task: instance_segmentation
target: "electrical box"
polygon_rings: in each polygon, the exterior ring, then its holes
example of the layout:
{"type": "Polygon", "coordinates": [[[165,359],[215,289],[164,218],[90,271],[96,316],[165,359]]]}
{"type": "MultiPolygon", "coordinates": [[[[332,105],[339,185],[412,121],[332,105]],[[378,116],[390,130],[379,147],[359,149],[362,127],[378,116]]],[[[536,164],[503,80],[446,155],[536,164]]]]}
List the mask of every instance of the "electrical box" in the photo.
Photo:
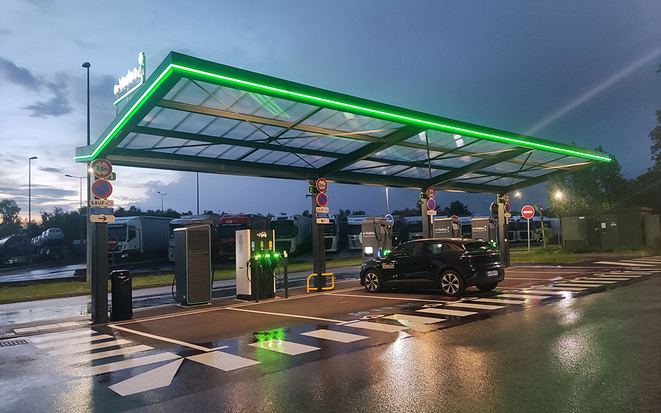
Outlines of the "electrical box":
{"type": "Polygon", "coordinates": [[[176,299],[179,303],[187,305],[209,303],[212,298],[212,277],[211,254],[211,227],[207,225],[198,225],[174,229],[174,249],[175,265],[176,299]]]}
{"type": "Polygon", "coordinates": [[[497,245],[498,241],[498,220],[491,218],[472,218],[471,221],[472,235],[472,239],[485,241],[493,245],[497,245]]]}
{"type": "Polygon", "coordinates": [[[361,240],[363,252],[363,260],[376,257],[381,257],[387,254],[392,247],[392,224],[384,217],[367,217],[361,224],[361,240]]]}
{"type": "Polygon", "coordinates": [[[462,225],[461,221],[457,218],[436,218],[433,223],[434,233],[433,238],[462,238],[462,225]]]}
{"type": "Polygon", "coordinates": [[[245,229],[236,231],[236,294],[239,299],[273,298],[275,294],[275,268],[280,255],[274,250],[275,230],[268,230],[245,229]]]}

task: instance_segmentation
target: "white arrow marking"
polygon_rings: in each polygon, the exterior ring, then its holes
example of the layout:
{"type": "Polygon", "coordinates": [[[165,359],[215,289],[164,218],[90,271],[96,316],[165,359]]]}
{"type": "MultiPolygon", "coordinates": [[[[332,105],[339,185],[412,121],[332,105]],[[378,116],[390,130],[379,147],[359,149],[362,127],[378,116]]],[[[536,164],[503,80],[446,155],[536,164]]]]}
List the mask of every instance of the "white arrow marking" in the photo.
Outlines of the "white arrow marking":
{"type": "Polygon", "coordinates": [[[109,388],[117,393],[121,396],[126,396],[139,393],[146,391],[169,386],[183,361],[183,358],[173,362],[133,377],[124,381],[115,384],[109,387],[109,388]]]}

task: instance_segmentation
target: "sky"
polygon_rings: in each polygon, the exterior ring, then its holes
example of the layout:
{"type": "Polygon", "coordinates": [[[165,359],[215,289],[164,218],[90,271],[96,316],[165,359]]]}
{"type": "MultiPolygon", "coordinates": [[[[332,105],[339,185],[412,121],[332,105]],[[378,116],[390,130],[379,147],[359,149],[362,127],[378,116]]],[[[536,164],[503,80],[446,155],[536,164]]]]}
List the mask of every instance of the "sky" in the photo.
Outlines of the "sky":
{"type": "MultiPolygon", "coordinates": [[[[171,51],[338,92],[477,124],[591,149],[599,147],[619,160],[625,178],[635,178],[651,166],[649,133],[656,124],[655,111],[661,109],[661,24],[661,3],[657,0],[551,0],[425,0],[355,0],[201,1],[191,2],[153,1],[26,0],[0,2],[0,186],[0,199],[15,199],[27,219],[29,175],[31,175],[31,216],[59,207],[69,211],[79,207],[79,180],[64,175],[84,176],[86,167],[73,161],[75,147],[86,145],[86,70],[80,65],[90,61],[91,138],[94,143],[115,116],[113,85],[137,64],[138,53],[146,52],[148,75],[171,51]]],[[[200,174],[200,210],[237,213],[299,213],[310,208],[306,181],[200,174]]],[[[117,179],[113,184],[115,205],[148,209],[169,208],[197,212],[196,174],[161,170],[116,167],[117,179]]],[[[372,216],[387,213],[385,188],[330,183],[328,191],[331,214],[341,209],[364,210],[372,216]]],[[[476,214],[484,214],[496,195],[438,193],[435,200],[443,207],[458,199],[476,214]]],[[[389,211],[414,206],[420,194],[414,189],[389,189],[389,211]]],[[[511,201],[515,210],[528,203],[546,203],[544,184],[522,190],[522,199],[511,201]]]]}

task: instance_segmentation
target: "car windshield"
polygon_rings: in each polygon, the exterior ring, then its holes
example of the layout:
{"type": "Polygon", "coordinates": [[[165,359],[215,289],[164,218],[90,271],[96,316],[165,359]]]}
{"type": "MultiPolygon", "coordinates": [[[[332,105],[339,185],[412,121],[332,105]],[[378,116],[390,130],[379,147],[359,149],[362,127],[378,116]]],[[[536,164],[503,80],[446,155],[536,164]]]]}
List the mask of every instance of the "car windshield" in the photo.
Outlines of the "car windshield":
{"type": "Polygon", "coordinates": [[[470,242],[464,244],[464,248],[465,248],[467,252],[491,252],[495,251],[488,243],[484,242],[470,242]]]}

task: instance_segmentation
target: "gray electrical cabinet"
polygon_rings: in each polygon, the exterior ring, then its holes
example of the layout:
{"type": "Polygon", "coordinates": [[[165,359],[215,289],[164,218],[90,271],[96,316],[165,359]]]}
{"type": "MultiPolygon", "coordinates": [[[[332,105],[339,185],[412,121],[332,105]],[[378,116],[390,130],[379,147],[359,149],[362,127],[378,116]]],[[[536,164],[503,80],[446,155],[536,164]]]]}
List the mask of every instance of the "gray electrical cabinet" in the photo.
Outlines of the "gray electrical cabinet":
{"type": "Polygon", "coordinates": [[[492,244],[498,242],[498,220],[491,218],[472,218],[471,221],[472,235],[472,239],[485,241],[492,244]]]}
{"type": "Polygon", "coordinates": [[[433,238],[462,238],[462,225],[461,221],[457,218],[436,218],[433,223],[434,231],[433,238]]]}
{"type": "Polygon", "coordinates": [[[392,224],[384,217],[367,217],[361,224],[361,241],[363,249],[363,260],[375,257],[383,257],[385,251],[389,251],[392,247],[392,224]]]}
{"type": "Polygon", "coordinates": [[[187,305],[210,303],[212,296],[212,277],[211,254],[211,225],[198,225],[174,229],[174,246],[176,293],[176,299],[179,303],[187,305]]]}

